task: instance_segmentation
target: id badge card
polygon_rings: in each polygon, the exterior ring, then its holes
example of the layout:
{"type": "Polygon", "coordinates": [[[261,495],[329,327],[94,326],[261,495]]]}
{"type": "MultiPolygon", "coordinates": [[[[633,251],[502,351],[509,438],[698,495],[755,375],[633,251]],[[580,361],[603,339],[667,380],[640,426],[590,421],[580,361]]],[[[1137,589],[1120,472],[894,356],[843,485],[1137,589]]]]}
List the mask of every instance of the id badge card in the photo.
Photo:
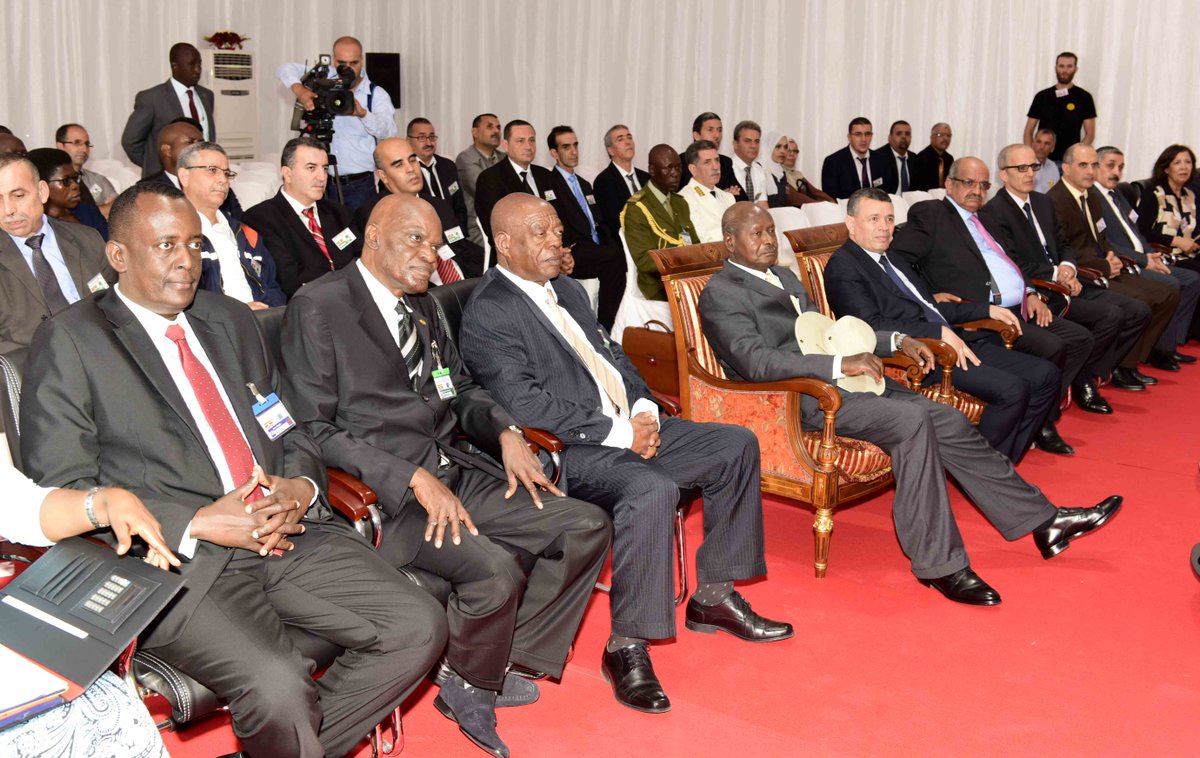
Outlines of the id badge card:
{"type": "Polygon", "coordinates": [[[431,374],[440,399],[445,400],[453,399],[457,394],[448,368],[441,367],[433,370],[431,374]]]}
{"type": "Polygon", "coordinates": [[[275,393],[271,393],[255,403],[252,410],[256,420],[271,441],[275,441],[297,425],[286,408],[275,393]]]}

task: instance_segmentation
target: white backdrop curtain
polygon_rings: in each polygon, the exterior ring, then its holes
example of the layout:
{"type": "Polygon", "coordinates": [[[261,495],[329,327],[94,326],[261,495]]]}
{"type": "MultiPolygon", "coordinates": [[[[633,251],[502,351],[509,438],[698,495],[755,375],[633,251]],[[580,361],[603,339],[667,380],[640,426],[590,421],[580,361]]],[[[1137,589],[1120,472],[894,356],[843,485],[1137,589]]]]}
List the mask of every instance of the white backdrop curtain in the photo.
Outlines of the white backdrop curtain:
{"type": "MultiPolygon", "coordinates": [[[[584,165],[603,167],[602,133],[613,123],[626,122],[636,136],[640,166],[653,143],[686,146],[693,116],[708,109],[724,117],[727,152],[735,121],[748,118],[796,137],[800,150],[799,169],[816,178],[822,157],[845,144],[846,122],[861,114],[873,120],[879,146],[891,121],[903,118],[914,126],[914,149],[924,147],[931,124],[946,120],[955,130],[951,153],[981,155],[992,165],[997,148],[1019,139],[1033,92],[1052,84],[1055,53],[1068,49],[1080,55],[1077,83],[1093,93],[1098,108],[1097,143],[1123,146],[1133,178],[1146,176],[1160,149],[1177,140],[1199,147],[1196,91],[1200,52],[1195,40],[1199,5],[1192,0],[1098,3],[1093,0],[1006,0],[947,3],[922,0],[701,0],[574,2],[543,0],[357,0],[342,2],[323,0],[1,0],[5,23],[0,37],[8,79],[0,92],[0,121],[22,136],[30,148],[52,144],[53,129],[64,121],[80,121],[90,129],[96,157],[123,157],[118,140],[136,92],[168,78],[166,51],[177,40],[205,47],[202,37],[227,28],[247,36],[259,71],[259,159],[275,160],[288,132],[292,98],[273,76],[280,62],[312,59],[342,33],[361,37],[367,49],[401,53],[403,97],[398,123],[419,115],[432,119],[441,138],[438,152],[452,157],[469,142],[470,119],[483,110],[531,121],[543,137],[555,123],[573,124],[581,140],[584,165]]],[[[550,162],[542,141],[538,161],[550,162]]]]}

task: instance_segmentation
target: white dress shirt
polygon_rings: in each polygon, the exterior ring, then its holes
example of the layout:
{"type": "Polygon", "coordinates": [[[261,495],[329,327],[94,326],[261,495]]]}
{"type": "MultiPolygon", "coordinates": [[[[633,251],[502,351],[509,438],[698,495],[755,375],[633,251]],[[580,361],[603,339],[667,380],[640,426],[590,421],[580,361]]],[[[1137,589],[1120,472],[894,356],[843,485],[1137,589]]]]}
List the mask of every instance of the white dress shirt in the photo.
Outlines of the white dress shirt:
{"type": "Polygon", "coordinates": [[[191,88],[185,86],[172,77],[170,82],[180,102],[182,110],[184,116],[191,118],[191,107],[189,102],[188,91],[192,90],[192,100],[195,105],[201,127],[203,138],[207,141],[212,141],[212,132],[209,125],[207,112],[198,92],[191,88]]]}
{"type": "Polygon", "coordinates": [[[765,201],[769,193],[767,188],[774,189],[774,181],[770,179],[770,185],[768,185],[768,176],[761,163],[756,160],[749,166],[735,153],[731,158],[733,166],[734,175],[738,183],[746,191],[746,168],[750,169],[752,181],[754,186],[754,196],[747,199],[751,201],[765,201]]]}
{"type": "Polygon", "coordinates": [[[629,170],[627,171],[613,161],[609,160],[621,177],[626,187],[630,187],[631,195],[634,194],[642,188],[637,175],[636,170],[631,161],[629,170]]]}
{"type": "Polygon", "coordinates": [[[241,255],[235,235],[223,213],[216,210],[217,223],[210,222],[204,214],[197,211],[201,221],[202,234],[213,245],[214,253],[203,253],[202,256],[215,258],[219,266],[222,291],[227,295],[244,303],[252,302],[254,297],[241,262],[241,255]]]}
{"type": "Polygon", "coordinates": [[[322,233],[326,238],[326,244],[329,245],[329,238],[321,221],[320,213],[315,202],[308,205],[303,205],[295,198],[290,195],[286,190],[281,188],[280,193],[299,218],[306,229],[308,228],[308,218],[305,212],[309,208],[313,209],[314,216],[318,225],[322,228],[322,233]]]}
{"type": "Polygon", "coordinates": [[[38,547],[54,544],[41,529],[40,517],[41,508],[45,498],[56,489],[39,487],[6,460],[0,463],[0,491],[5,492],[5,505],[0,510],[0,535],[11,542],[38,547]]]}
{"type": "Polygon", "coordinates": [[[1146,252],[1143,248],[1138,234],[1134,232],[1130,225],[1130,220],[1120,209],[1109,195],[1110,190],[1101,186],[1094,187],[1102,199],[1112,210],[1115,216],[1121,224],[1135,251],[1143,254],[1146,252]]]}
{"type": "Polygon", "coordinates": [[[524,169],[509,157],[509,162],[520,180],[522,172],[526,174],[525,180],[532,191],[534,195],[541,196],[541,194],[534,178],[532,170],[532,163],[524,169]]]}
{"type": "Polygon", "coordinates": [[[449,199],[447,190],[449,189],[442,186],[441,181],[436,172],[437,157],[433,156],[428,164],[418,161],[423,171],[426,187],[432,196],[444,199],[449,199]]]}
{"type": "Polygon", "coordinates": [[[716,188],[710,189],[701,184],[693,177],[678,193],[688,203],[691,220],[699,237],[699,242],[720,242],[723,238],[721,227],[721,219],[725,210],[737,201],[729,192],[716,188]]]}
{"type": "Polygon", "coordinates": [[[1061,177],[1061,173],[1058,166],[1052,160],[1047,159],[1042,165],[1035,175],[1035,181],[1034,190],[1043,193],[1047,192],[1053,185],[1059,181],[1061,177]]]}
{"type": "MultiPolygon", "coordinates": [[[[855,171],[856,181],[861,182],[861,177],[863,170],[863,162],[865,159],[865,163],[868,180],[867,187],[873,187],[875,178],[872,173],[870,160],[871,154],[869,150],[865,153],[860,155],[851,148],[851,154],[855,171]]],[[[909,167],[910,181],[910,185],[912,178],[912,169],[910,163],[909,167]]]]}
{"type": "MultiPolygon", "coordinates": [[[[1032,205],[1028,198],[1023,200],[1013,193],[1006,186],[1004,191],[1008,193],[1010,197],[1016,204],[1024,216],[1024,205],[1029,203],[1031,207],[1030,211],[1032,214],[1032,205]]],[[[1043,230],[1037,220],[1035,215],[1033,225],[1043,249],[1047,249],[1047,241],[1043,230]]],[[[1075,264],[1069,261],[1064,261],[1053,266],[1052,278],[1057,281],[1060,266],[1066,266],[1074,270],[1076,268],[1075,264]]]]}
{"type": "Polygon", "coordinates": [[[54,273],[61,291],[68,303],[73,303],[79,300],[80,296],[66,263],[53,228],[49,222],[47,216],[43,213],[39,230],[25,237],[20,237],[9,234],[10,238],[36,279],[36,273],[33,267],[33,250],[26,244],[26,240],[38,234],[44,235],[41,244],[42,253],[54,273]]]}
{"type": "MultiPolygon", "coordinates": [[[[560,317],[578,338],[589,344],[586,333],[566,309],[548,303],[547,298],[557,304],[557,296],[549,282],[542,285],[524,279],[511,272],[501,264],[497,269],[518,287],[548,319],[551,324],[562,333],[558,324],[560,317]]],[[[634,435],[631,421],[618,413],[611,399],[598,380],[592,378],[601,402],[601,412],[612,421],[612,428],[600,445],[628,450],[633,443],[634,435]]],[[[657,421],[659,416],[657,404],[645,398],[639,398],[630,407],[629,416],[633,417],[644,411],[652,414],[657,421]]],[[[618,385],[624,382],[620,373],[602,353],[597,351],[599,365],[610,372],[618,385]]]]}

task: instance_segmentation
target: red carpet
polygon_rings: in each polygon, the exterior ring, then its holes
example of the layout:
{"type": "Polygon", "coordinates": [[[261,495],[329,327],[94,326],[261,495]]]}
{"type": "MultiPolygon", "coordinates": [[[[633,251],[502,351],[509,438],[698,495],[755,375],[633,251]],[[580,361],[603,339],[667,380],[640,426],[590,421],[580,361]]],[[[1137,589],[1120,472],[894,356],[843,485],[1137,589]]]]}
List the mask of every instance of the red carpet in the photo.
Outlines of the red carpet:
{"type": "MultiPolygon", "coordinates": [[[[1200,410],[1194,401],[1200,365],[1176,374],[1151,372],[1161,383],[1147,392],[1104,391],[1117,413],[1109,418],[1069,410],[1058,427],[1078,453],[1071,460],[1033,451],[1019,469],[1058,505],[1091,505],[1112,493],[1125,494],[1125,506],[1110,524],[1049,562],[1042,559],[1028,537],[1008,544],[956,490],[951,495],[974,567],[1004,598],[999,608],[974,608],[953,604],[915,581],[893,535],[888,493],[837,514],[828,578],[818,581],[812,574],[811,514],[796,506],[770,499],[765,506],[769,578],[741,588],[758,610],[797,625],[797,637],[779,644],[749,645],[725,635],[700,635],[681,629],[677,641],[653,647],[653,660],[674,707],[667,715],[644,715],[617,705],[597,666],[608,627],[607,597],[595,594],[563,683],[542,683],[542,700],[530,707],[500,710],[499,730],[515,756],[875,756],[1094,756],[1191,754],[1200,738],[1200,677],[1195,657],[1200,647],[1200,586],[1187,567],[1188,551],[1200,538],[1197,506],[1200,410]]],[[[436,691],[428,687],[406,705],[407,756],[484,756],[431,706],[436,691]]],[[[165,735],[174,756],[213,756],[236,748],[226,721],[214,719],[181,734],[165,735]]],[[[702,515],[695,511],[687,519],[691,550],[700,540],[702,515]]]]}

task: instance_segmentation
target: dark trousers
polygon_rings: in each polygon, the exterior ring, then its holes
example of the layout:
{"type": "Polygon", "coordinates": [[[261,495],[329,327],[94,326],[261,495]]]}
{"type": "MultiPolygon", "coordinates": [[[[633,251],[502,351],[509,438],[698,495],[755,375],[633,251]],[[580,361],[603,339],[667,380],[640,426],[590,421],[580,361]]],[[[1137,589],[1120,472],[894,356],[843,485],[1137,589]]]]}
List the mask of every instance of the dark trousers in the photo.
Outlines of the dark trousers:
{"type": "MultiPolygon", "coordinates": [[[[1059,368],[1060,374],[1060,397],[1065,396],[1068,387],[1077,381],[1086,381],[1091,378],[1080,373],[1095,348],[1094,338],[1088,330],[1077,323],[1061,318],[1053,320],[1047,327],[1041,327],[1031,321],[1022,322],[1022,334],[1014,344],[1014,349],[1049,361],[1059,368]]],[[[1051,414],[1051,419],[1057,419],[1060,415],[1057,405],[1051,414]]]]}
{"type": "Polygon", "coordinates": [[[344,179],[341,182],[341,196],[339,200],[337,185],[334,176],[330,174],[325,193],[325,199],[337,201],[348,207],[352,213],[375,196],[376,192],[374,179],[371,175],[348,181],[344,179]]]}
{"type": "MultiPolygon", "coordinates": [[[[1172,268],[1173,272],[1177,272],[1181,270],[1185,270],[1200,274],[1200,258],[1192,258],[1180,261],[1172,268]]],[[[1193,339],[1200,339],[1200,309],[1193,313],[1188,329],[1188,336],[1193,339]]]]}
{"type": "Polygon", "coordinates": [[[572,251],[575,264],[571,277],[578,280],[585,279],[599,279],[599,293],[597,313],[597,319],[606,329],[611,330],[624,292],[626,271],[626,266],[623,251],[619,245],[594,245],[589,240],[586,244],[582,242],[576,244],[572,251]]]}
{"type": "MultiPolygon", "coordinates": [[[[476,538],[463,528],[461,545],[453,545],[448,528],[441,549],[423,540],[411,565],[446,578],[455,588],[447,607],[449,626],[448,660],[452,668],[474,686],[500,691],[509,661],[559,677],[594,584],[606,558],[611,539],[610,521],[602,510],[585,502],[543,494],[543,509],[538,510],[522,487],[508,501],[503,498],[508,483],[482,470],[453,466],[454,475],[447,483],[464,504],[481,535],[476,538]],[[508,547],[536,557],[528,578],[508,547]]],[[[388,550],[389,542],[400,548],[410,543],[403,530],[425,530],[425,519],[388,519],[379,554],[393,566],[400,558],[388,550]]]]}
{"type": "MultiPolygon", "coordinates": [[[[978,427],[979,433],[998,451],[1015,463],[1022,459],[1033,439],[1056,406],[1059,395],[1061,378],[1057,367],[1049,361],[1006,348],[996,339],[987,338],[968,343],[982,363],[978,366],[970,366],[968,370],[955,368],[952,375],[954,386],[987,402],[978,427]]],[[[939,380],[938,371],[931,371],[926,384],[939,380]]]]}
{"type": "Polygon", "coordinates": [[[1175,266],[1170,268],[1171,274],[1143,269],[1141,276],[1149,280],[1164,283],[1179,290],[1180,299],[1179,304],[1167,328],[1155,346],[1159,350],[1170,352],[1187,341],[1189,327],[1195,316],[1197,304],[1200,300],[1200,274],[1188,269],[1175,266]]]}
{"type": "MultiPolygon", "coordinates": [[[[1009,459],[992,448],[961,412],[908,391],[889,387],[883,395],[842,392],[843,404],[837,413],[835,427],[838,435],[870,441],[890,454],[896,485],[892,505],[895,527],[902,548],[911,561],[913,574],[919,578],[935,578],[948,575],[970,565],[948,498],[945,473],[951,474],[973,502],[1007,540],[1016,540],[1050,519],[1056,511],[1039,489],[1020,478],[1009,459]]],[[[804,429],[818,429],[822,415],[814,410],[804,414],[804,429]]]]}
{"type": "Polygon", "coordinates": [[[1122,367],[1136,369],[1139,363],[1146,361],[1153,349],[1167,329],[1178,307],[1180,300],[1179,288],[1143,277],[1122,273],[1118,278],[1110,279],[1109,291],[1135,298],[1149,307],[1151,313],[1149,323],[1143,330],[1130,351],[1120,363],[1122,367]]]}
{"type": "Polygon", "coordinates": [[[1113,370],[1125,360],[1148,323],[1151,315],[1149,307],[1141,301],[1113,291],[1085,284],[1080,294],[1073,298],[1065,319],[1083,326],[1090,331],[1094,339],[1094,347],[1080,376],[1079,381],[1089,381],[1096,377],[1107,380],[1113,370]]]}
{"type": "Polygon", "coordinates": [[[702,583],[747,579],[765,574],[758,440],[751,431],[740,427],[710,423],[701,424],[667,416],[660,421],[661,451],[648,461],[629,450],[593,445],[572,445],[565,450],[564,471],[570,493],[610,510],[614,527],[612,588],[610,598],[613,633],[645,639],[660,639],[676,635],[673,600],[673,519],[681,487],[703,490],[704,542],[696,552],[697,578],[702,583]]]}
{"type": "Polygon", "coordinates": [[[447,639],[444,611],[432,597],[399,575],[355,535],[335,527],[310,526],[307,533],[294,539],[295,548],[281,557],[264,558],[240,549],[196,609],[176,641],[150,650],[214,691],[229,705],[235,733],[246,751],[258,758],[270,756],[344,756],[411,692],[438,659],[447,639]],[[304,629],[345,649],[319,680],[312,680],[314,665],[289,641],[288,627],[304,629]]]}

